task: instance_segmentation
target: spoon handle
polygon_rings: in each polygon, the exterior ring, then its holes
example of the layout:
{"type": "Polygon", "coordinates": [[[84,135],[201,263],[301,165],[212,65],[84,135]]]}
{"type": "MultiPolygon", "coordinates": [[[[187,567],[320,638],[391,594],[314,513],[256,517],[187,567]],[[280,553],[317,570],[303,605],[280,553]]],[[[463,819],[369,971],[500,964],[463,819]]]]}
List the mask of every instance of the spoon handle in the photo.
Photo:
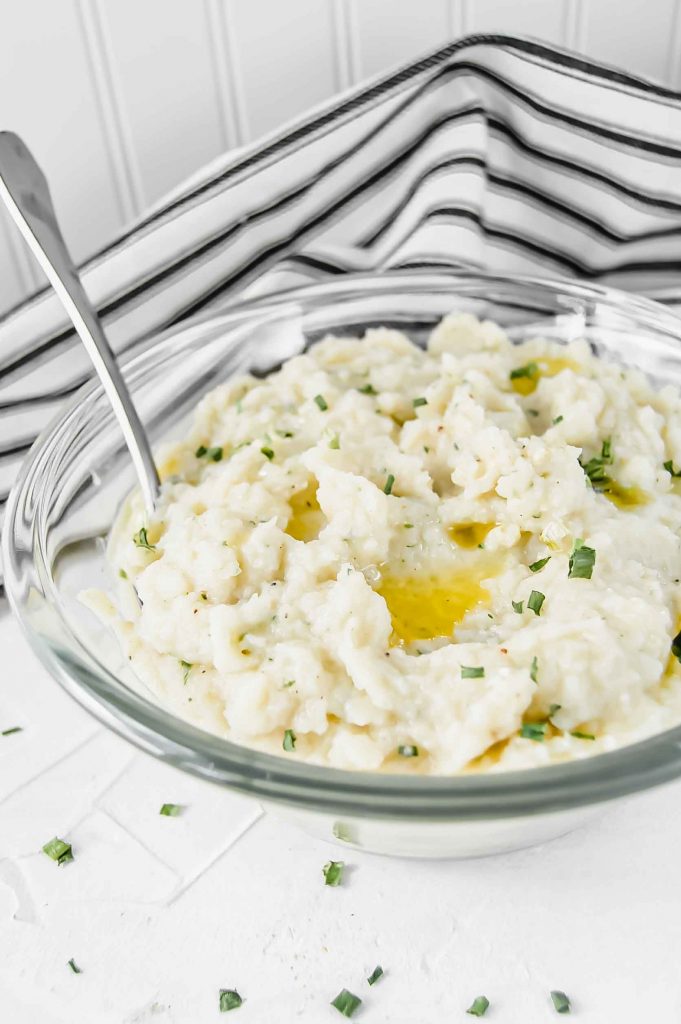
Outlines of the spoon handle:
{"type": "Polygon", "coordinates": [[[159,488],[159,479],[147,437],[99,320],[83,288],[80,278],[61,234],[45,177],[26,145],[15,133],[0,131],[0,196],[66,310],[92,361],[121,428],[133,462],[148,513],[153,511],[159,488]]]}

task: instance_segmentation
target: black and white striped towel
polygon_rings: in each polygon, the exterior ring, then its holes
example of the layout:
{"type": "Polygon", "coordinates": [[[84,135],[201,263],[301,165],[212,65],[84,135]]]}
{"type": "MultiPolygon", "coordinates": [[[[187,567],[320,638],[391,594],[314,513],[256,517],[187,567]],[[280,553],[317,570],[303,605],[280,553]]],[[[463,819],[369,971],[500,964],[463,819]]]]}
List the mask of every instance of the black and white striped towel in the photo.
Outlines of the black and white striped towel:
{"type": "MultiPolygon", "coordinates": [[[[532,41],[496,36],[465,38],[414,64],[355,91],[263,142],[224,159],[222,166],[154,211],[86,262],[84,281],[117,352],[127,351],[155,331],[239,297],[292,286],[354,270],[452,266],[588,278],[645,293],[681,307],[681,96],[677,93],[532,41]]],[[[17,467],[38,432],[60,406],[91,374],[88,362],[54,295],[47,290],[10,312],[0,323],[0,507],[5,502],[17,467]]]]}

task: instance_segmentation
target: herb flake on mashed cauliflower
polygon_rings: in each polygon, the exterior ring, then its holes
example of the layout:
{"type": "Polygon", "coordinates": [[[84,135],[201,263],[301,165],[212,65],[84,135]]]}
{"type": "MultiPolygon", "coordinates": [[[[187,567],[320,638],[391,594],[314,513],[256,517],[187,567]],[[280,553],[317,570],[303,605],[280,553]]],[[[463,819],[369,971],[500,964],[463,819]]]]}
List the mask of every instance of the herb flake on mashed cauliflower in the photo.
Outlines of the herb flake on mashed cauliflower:
{"type": "Polygon", "coordinates": [[[425,351],[394,329],[369,330],[363,339],[329,337],[263,380],[235,378],[203,397],[187,440],[166,447],[160,460],[164,482],[155,517],[147,521],[139,494],[128,500],[113,529],[108,552],[117,577],[115,598],[89,593],[89,603],[112,622],[135,672],[162,703],[195,724],[248,746],[338,768],[431,773],[512,769],[587,756],[667,728],[681,720],[681,667],[669,650],[679,622],[681,501],[674,478],[681,461],[681,398],[670,386],[656,392],[642,374],[595,358],[583,340],[564,346],[539,339],[512,345],[500,327],[465,314],[447,316],[433,332],[425,351]]]}

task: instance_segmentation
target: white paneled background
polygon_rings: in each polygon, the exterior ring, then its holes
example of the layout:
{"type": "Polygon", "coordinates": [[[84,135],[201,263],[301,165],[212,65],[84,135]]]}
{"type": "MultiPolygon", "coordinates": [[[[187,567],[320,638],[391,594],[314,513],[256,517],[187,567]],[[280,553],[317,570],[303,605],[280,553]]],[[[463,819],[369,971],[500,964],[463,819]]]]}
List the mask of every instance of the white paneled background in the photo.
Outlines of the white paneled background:
{"type": "MultiPolygon", "coordinates": [[[[85,258],[164,193],[217,154],[251,140],[361,80],[398,65],[465,33],[499,31],[530,35],[565,46],[677,87],[681,86],[681,0],[369,0],[0,0],[0,126],[20,132],[46,170],[69,245],[77,261],[85,258]]],[[[33,291],[40,281],[15,229],[0,214],[0,312],[33,291]]]]}

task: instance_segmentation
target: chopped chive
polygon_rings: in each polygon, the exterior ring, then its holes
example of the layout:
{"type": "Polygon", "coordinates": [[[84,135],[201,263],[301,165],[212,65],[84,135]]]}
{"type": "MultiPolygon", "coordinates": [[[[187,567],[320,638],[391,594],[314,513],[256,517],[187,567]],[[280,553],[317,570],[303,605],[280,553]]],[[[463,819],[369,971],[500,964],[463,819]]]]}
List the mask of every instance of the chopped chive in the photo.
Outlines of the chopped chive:
{"type": "Polygon", "coordinates": [[[278,429],[273,432],[283,439],[289,439],[294,437],[294,433],[291,431],[280,430],[278,429]]]}
{"type": "Polygon", "coordinates": [[[532,723],[524,723],[521,727],[519,733],[522,738],[526,738],[537,742],[541,742],[545,739],[547,727],[547,722],[534,722],[532,723]]]}
{"type": "Polygon", "coordinates": [[[585,545],[581,539],[576,539],[569,559],[568,578],[580,578],[591,579],[596,557],[596,553],[594,549],[585,545]]]}
{"type": "Polygon", "coordinates": [[[194,664],[183,660],[180,660],[179,664],[183,670],[183,683],[186,684],[188,680],[189,675],[194,664]]]}
{"type": "Polygon", "coordinates": [[[393,474],[389,474],[386,480],[383,490],[386,495],[390,495],[395,481],[395,478],[393,474]]]}
{"type": "Polygon", "coordinates": [[[413,399],[413,407],[416,408],[427,405],[427,399],[424,397],[418,397],[413,399]]]}
{"type": "Polygon", "coordinates": [[[210,460],[216,463],[221,461],[223,457],[223,448],[219,446],[209,448],[205,456],[210,460]]]}
{"type": "Polygon", "coordinates": [[[55,837],[42,846],[42,851],[59,865],[65,864],[74,859],[71,845],[58,837],[55,837]]]}
{"type": "Polygon", "coordinates": [[[483,678],[485,674],[485,668],[481,666],[470,667],[461,665],[461,678],[483,678]]]}
{"type": "Polygon", "coordinates": [[[121,579],[127,580],[128,578],[127,572],[122,568],[120,568],[118,574],[121,579]]]}
{"type": "Polygon", "coordinates": [[[535,379],[540,373],[538,362],[531,362],[523,366],[512,370],[509,375],[509,379],[513,380],[521,378],[535,379]]]}
{"type": "Polygon", "coordinates": [[[552,421],[552,425],[557,425],[561,422],[562,422],[564,418],[563,415],[557,415],[552,421]]]}
{"type": "Polygon", "coordinates": [[[161,807],[159,813],[163,816],[175,817],[181,815],[183,809],[182,805],[170,803],[164,803],[161,807]]]}
{"type": "Polygon", "coordinates": [[[681,477],[681,470],[675,470],[673,464],[673,460],[668,460],[663,463],[663,467],[668,471],[672,478],[677,478],[681,477]]]}
{"type": "Polygon", "coordinates": [[[72,958],[68,960],[68,965],[74,974],[78,974],[82,973],[82,971],[75,962],[76,961],[72,958]]]}
{"type": "Polygon", "coordinates": [[[418,747],[414,745],[400,745],[397,749],[398,755],[405,757],[417,757],[419,754],[418,747]]]}
{"type": "Polygon", "coordinates": [[[290,680],[284,683],[284,688],[289,688],[294,685],[295,685],[295,680],[290,680]]]}
{"type": "Polygon", "coordinates": [[[328,404],[325,399],[320,393],[313,398],[315,402],[321,411],[328,411],[328,404]]]}
{"type": "Polygon", "coordinates": [[[532,573],[535,573],[541,570],[548,562],[551,558],[551,556],[547,556],[544,558],[540,559],[529,565],[529,568],[532,573]]]}
{"type": "Polygon", "coordinates": [[[526,409],[527,415],[531,415],[533,417],[538,417],[540,414],[538,410],[534,409],[526,409]]]}
{"type": "Polygon", "coordinates": [[[562,707],[560,704],[552,703],[549,707],[547,718],[549,720],[553,719],[552,718],[562,707]]]}
{"type": "Polygon", "coordinates": [[[363,1001],[358,997],[346,989],[342,989],[340,993],[335,998],[331,1003],[342,1015],[348,1018],[352,1017],[363,1001]]]}
{"type": "Polygon", "coordinates": [[[551,999],[556,1012],[560,1014],[570,1013],[571,1009],[570,998],[562,991],[555,990],[550,992],[551,999]]]}
{"type": "Polygon", "coordinates": [[[219,1012],[225,1012],[230,1011],[241,1006],[243,1001],[242,998],[236,990],[231,990],[221,989],[219,993],[219,1012]]]}
{"type": "Polygon", "coordinates": [[[382,977],[384,973],[383,968],[378,964],[374,969],[371,974],[367,979],[368,984],[372,986],[382,977]]]}
{"type": "Polygon", "coordinates": [[[353,842],[350,829],[347,825],[341,822],[334,822],[332,829],[333,836],[340,841],[345,842],[353,842]]]}
{"type": "Polygon", "coordinates": [[[22,727],[14,726],[1,731],[0,735],[7,736],[15,734],[23,731],[22,727]]]}
{"type": "Polygon", "coordinates": [[[324,866],[322,870],[326,886],[336,887],[341,885],[344,867],[344,862],[332,861],[328,861],[324,866]]]}
{"type": "Polygon", "coordinates": [[[195,457],[200,458],[206,455],[208,450],[206,446],[200,445],[195,452],[195,457]]]}
{"type": "Polygon", "coordinates": [[[135,546],[152,551],[156,550],[155,545],[149,543],[146,528],[142,527],[133,537],[133,541],[135,546]]]}
{"type": "Polygon", "coordinates": [[[373,387],[370,382],[367,384],[362,386],[357,389],[360,393],[368,395],[377,395],[378,393],[373,387]]]}
{"type": "Polygon", "coordinates": [[[274,451],[270,448],[266,446],[262,446],[260,450],[263,455],[270,461],[274,458],[274,451]]]}
{"type": "Polygon", "coordinates": [[[533,682],[537,683],[538,681],[537,677],[538,669],[538,660],[536,654],[532,659],[530,670],[530,677],[533,682]]]}
{"type": "Polygon", "coordinates": [[[523,610],[523,601],[512,601],[512,606],[514,611],[519,614],[522,614],[523,610]]]}
{"type": "Polygon", "coordinates": [[[336,450],[340,449],[340,442],[339,435],[335,434],[330,440],[328,446],[331,449],[336,450]]]}
{"type": "Polygon", "coordinates": [[[414,528],[414,524],[412,523],[404,523],[402,527],[406,529],[410,529],[414,528]]]}
{"type": "Polygon", "coordinates": [[[296,736],[293,730],[287,729],[285,732],[283,742],[283,749],[288,752],[292,752],[295,748],[296,740],[296,736]]]}
{"type": "Polygon", "coordinates": [[[466,1011],[466,1013],[477,1017],[484,1016],[490,1004],[488,999],[484,996],[477,996],[470,1007],[466,1011]]]}
{"type": "Polygon", "coordinates": [[[539,591],[532,590],[527,601],[527,606],[529,610],[534,611],[537,616],[540,615],[542,606],[545,600],[545,595],[539,591]]]}
{"type": "Polygon", "coordinates": [[[574,730],[569,734],[572,736],[579,739],[591,741],[595,741],[596,737],[594,734],[586,733],[579,730],[574,730]]]}
{"type": "Polygon", "coordinates": [[[610,438],[605,438],[602,443],[601,452],[600,456],[595,456],[584,463],[580,457],[579,461],[582,468],[596,490],[604,490],[611,481],[605,471],[605,466],[613,464],[614,458],[612,448],[612,443],[610,438]]]}

